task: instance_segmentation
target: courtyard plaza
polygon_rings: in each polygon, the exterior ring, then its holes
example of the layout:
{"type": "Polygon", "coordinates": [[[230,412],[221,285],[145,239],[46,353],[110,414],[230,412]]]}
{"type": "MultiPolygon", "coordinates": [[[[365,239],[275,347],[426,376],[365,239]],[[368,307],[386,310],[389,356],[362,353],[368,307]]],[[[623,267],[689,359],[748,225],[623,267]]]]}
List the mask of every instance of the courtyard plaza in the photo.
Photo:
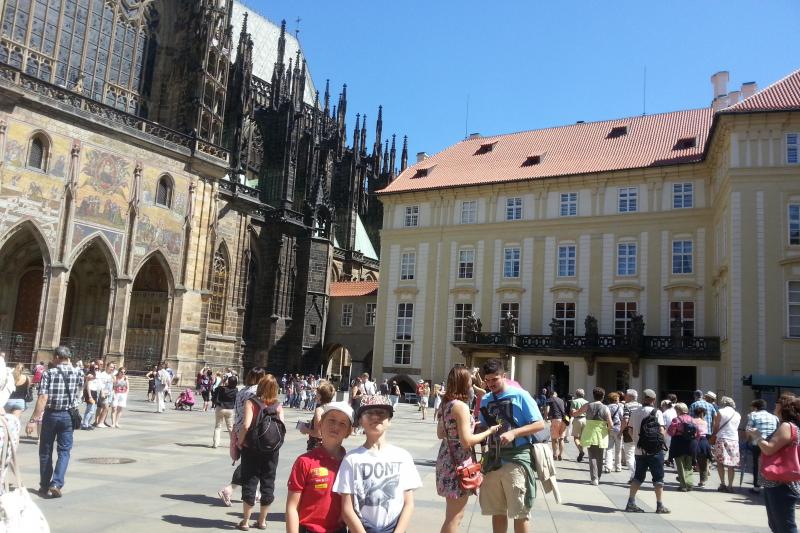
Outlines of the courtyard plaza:
{"type": "MultiPolygon", "coordinates": [[[[241,516],[240,490],[236,489],[232,508],[223,507],[216,492],[229,481],[232,471],[226,436],[218,449],[210,448],[214,422],[214,412],[176,411],[170,407],[163,415],[135,392],[121,420],[121,429],[77,430],[62,499],[33,498],[45,514],[54,533],[83,533],[88,529],[110,533],[231,531],[241,516]],[[134,459],[128,464],[97,464],[87,461],[96,458],[134,459]]],[[[687,493],[677,492],[675,469],[667,469],[665,503],[673,512],[668,515],[654,515],[655,498],[649,481],[639,493],[638,502],[647,512],[643,514],[622,513],[627,499],[629,472],[605,474],[599,487],[590,485],[587,462],[575,463],[576,448],[570,441],[565,460],[557,464],[562,503],[557,505],[552,495],[545,495],[540,484],[534,506],[531,532],[573,532],[591,528],[593,533],[660,532],[713,532],[748,533],[768,532],[766,512],[761,497],[748,493],[751,477],[746,474],[743,486],[734,494],[718,493],[715,472],[706,488],[687,493]]],[[[413,455],[424,486],[415,492],[415,509],[409,533],[438,531],[444,516],[444,501],[436,494],[435,463],[439,446],[431,411],[424,422],[414,406],[400,403],[388,434],[388,441],[407,449],[413,455]]],[[[308,420],[310,412],[286,408],[287,439],[281,450],[274,503],[269,512],[267,531],[283,531],[287,476],[295,458],[305,451],[306,438],[295,429],[297,420],[308,420]]],[[[38,486],[38,459],[35,439],[23,438],[20,445],[23,482],[32,491],[38,486]]],[[[491,532],[491,519],[481,515],[477,497],[471,497],[460,531],[474,533],[491,532]]],[[[352,436],[344,442],[347,450],[362,444],[363,436],[352,436]]],[[[26,422],[31,412],[30,405],[22,419],[26,422]]]]}

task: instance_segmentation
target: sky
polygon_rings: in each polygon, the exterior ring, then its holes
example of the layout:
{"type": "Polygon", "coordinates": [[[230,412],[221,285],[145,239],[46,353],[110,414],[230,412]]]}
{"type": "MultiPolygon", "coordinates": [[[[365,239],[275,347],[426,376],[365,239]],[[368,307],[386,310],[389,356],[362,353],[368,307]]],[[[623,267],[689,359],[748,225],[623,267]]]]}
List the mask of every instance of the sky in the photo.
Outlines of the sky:
{"type": "Polygon", "coordinates": [[[384,105],[384,134],[409,135],[410,162],[418,151],[433,154],[463,139],[468,132],[489,135],[571,124],[579,120],[595,121],[710,106],[712,95],[710,76],[721,69],[731,72],[728,91],[739,90],[741,83],[755,81],[761,89],[800,68],[800,1],[796,0],[672,0],[668,1],[624,0],[607,1],[439,0],[360,1],[354,0],[243,0],[246,4],[277,23],[286,18],[288,30],[295,31],[299,17],[299,36],[314,82],[321,91],[329,78],[335,96],[345,82],[348,87],[348,136],[354,127],[356,113],[367,113],[370,135],[366,144],[370,147],[378,105],[384,105]]]}

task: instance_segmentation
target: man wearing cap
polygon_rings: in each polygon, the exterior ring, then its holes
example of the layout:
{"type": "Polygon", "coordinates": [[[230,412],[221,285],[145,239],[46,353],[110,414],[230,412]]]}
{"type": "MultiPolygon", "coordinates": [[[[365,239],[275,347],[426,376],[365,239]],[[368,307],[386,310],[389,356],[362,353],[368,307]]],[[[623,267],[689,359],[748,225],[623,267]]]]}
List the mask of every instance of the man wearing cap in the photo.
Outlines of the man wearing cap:
{"type": "Polygon", "coordinates": [[[709,391],[703,394],[701,390],[695,390],[694,395],[695,400],[690,407],[690,413],[693,417],[696,408],[701,407],[705,409],[706,413],[704,417],[706,421],[708,430],[707,436],[710,437],[713,433],[713,420],[718,411],[716,404],[716,395],[713,391],[709,391]]]}
{"type": "Polygon", "coordinates": [[[666,514],[671,511],[663,505],[662,501],[664,477],[664,451],[652,454],[648,454],[638,446],[642,422],[654,411],[662,437],[665,433],[663,413],[655,407],[656,399],[656,393],[651,389],[644,389],[643,394],[643,404],[631,412],[629,422],[634,443],[636,443],[635,456],[635,472],[630,484],[629,497],[625,511],[638,513],[645,512],[635,504],[635,497],[649,470],[655,488],[656,500],[656,514],[666,514]]]}
{"type": "Polygon", "coordinates": [[[46,493],[55,498],[60,497],[73,443],[73,429],[72,420],[69,410],[73,407],[77,407],[84,377],[82,371],[74,368],[70,363],[71,352],[66,346],[60,346],[55,349],[56,366],[43,374],[38,398],[32,415],[26,427],[26,433],[30,435],[36,427],[36,420],[42,415],[42,423],[39,447],[40,475],[39,494],[43,497],[46,493]],[[52,459],[53,446],[56,441],[58,456],[54,470],[52,459]]]}
{"type": "Polygon", "coordinates": [[[340,533],[346,531],[341,515],[341,496],[333,491],[334,483],[345,453],[342,443],[350,434],[353,421],[353,409],[345,402],[331,402],[324,405],[319,428],[321,439],[321,445],[297,458],[291,471],[288,482],[288,494],[286,506],[286,533],[317,532],[325,532],[340,533]]]}

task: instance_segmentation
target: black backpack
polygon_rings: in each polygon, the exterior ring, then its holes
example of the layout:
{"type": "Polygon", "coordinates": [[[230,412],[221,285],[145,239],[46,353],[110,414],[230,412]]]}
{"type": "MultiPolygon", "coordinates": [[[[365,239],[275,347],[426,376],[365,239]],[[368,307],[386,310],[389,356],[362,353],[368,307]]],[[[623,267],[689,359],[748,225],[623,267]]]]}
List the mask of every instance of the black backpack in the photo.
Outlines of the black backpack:
{"type": "Polygon", "coordinates": [[[682,427],[682,437],[690,441],[695,439],[697,432],[697,428],[695,424],[691,422],[683,422],[682,427]]]}
{"type": "Polygon", "coordinates": [[[268,407],[256,397],[250,399],[259,407],[258,415],[254,421],[248,432],[249,446],[251,449],[263,452],[271,453],[276,451],[282,446],[286,432],[285,426],[278,416],[276,408],[270,406],[268,407]]]}
{"type": "Polygon", "coordinates": [[[667,449],[665,443],[658,420],[656,416],[656,410],[654,407],[649,414],[642,420],[639,432],[639,437],[637,447],[643,450],[646,455],[654,455],[667,449]]]}

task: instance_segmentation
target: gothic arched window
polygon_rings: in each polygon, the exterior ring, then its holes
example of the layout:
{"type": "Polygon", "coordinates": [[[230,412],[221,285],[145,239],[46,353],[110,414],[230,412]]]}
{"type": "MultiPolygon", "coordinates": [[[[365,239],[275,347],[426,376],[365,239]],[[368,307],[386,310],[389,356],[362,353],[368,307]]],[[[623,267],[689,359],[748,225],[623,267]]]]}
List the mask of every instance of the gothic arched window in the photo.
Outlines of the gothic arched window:
{"type": "Polygon", "coordinates": [[[28,168],[46,171],[47,156],[48,150],[48,143],[42,135],[37,135],[32,137],[29,146],[27,162],[27,166],[28,168]]]}
{"type": "Polygon", "coordinates": [[[156,194],[156,204],[169,208],[171,207],[173,195],[173,187],[171,179],[167,176],[164,176],[158,180],[156,194]]]}
{"type": "Polygon", "coordinates": [[[213,262],[210,303],[209,306],[209,321],[218,322],[222,322],[224,317],[225,296],[228,277],[228,266],[224,255],[221,250],[215,253],[213,262]]]}

